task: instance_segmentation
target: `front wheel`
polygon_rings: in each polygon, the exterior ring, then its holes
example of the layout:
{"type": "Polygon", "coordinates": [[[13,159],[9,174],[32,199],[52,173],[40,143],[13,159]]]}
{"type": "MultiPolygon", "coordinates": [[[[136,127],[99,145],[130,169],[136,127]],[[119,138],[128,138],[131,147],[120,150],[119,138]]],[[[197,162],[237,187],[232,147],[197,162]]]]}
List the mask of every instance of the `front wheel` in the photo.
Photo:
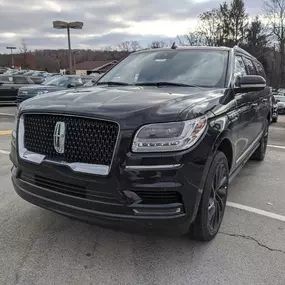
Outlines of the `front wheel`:
{"type": "Polygon", "coordinates": [[[204,189],[197,216],[194,222],[190,228],[190,234],[194,239],[202,241],[209,241],[213,239],[216,235],[220,227],[223,217],[226,205],[228,191],[229,175],[228,161],[224,153],[220,152],[217,152],[210,167],[204,188],[204,189]]]}

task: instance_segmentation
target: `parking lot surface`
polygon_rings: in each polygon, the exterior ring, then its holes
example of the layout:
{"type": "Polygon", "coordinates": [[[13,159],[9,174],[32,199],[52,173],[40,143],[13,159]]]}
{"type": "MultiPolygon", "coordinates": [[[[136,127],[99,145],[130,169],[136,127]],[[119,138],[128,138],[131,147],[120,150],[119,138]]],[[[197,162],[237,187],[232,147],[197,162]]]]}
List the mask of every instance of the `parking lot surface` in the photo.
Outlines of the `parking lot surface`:
{"type": "Polygon", "coordinates": [[[285,116],[280,116],[278,123],[271,125],[269,145],[266,160],[261,163],[249,161],[232,183],[228,199],[229,203],[220,232],[212,242],[206,243],[192,241],[186,237],[176,238],[137,235],[103,228],[71,220],[27,203],[14,192],[10,178],[11,163],[8,156],[10,145],[10,134],[14,124],[15,107],[0,107],[0,263],[0,285],[34,285],[123,284],[172,284],[212,284],[241,284],[260,285],[264,284],[285,285],[285,279],[285,172],[285,116]]]}

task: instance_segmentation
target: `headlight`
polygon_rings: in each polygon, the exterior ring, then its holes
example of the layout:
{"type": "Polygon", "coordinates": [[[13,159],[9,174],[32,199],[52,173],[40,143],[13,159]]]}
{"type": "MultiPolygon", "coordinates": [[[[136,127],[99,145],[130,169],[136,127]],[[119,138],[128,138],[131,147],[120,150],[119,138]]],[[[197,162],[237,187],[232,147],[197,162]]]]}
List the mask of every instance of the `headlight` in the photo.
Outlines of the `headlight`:
{"type": "Polygon", "coordinates": [[[36,94],[38,95],[40,95],[50,92],[47,90],[42,90],[44,91],[40,91],[36,94]]]}
{"type": "Polygon", "coordinates": [[[187,121],[166,123],[160,123],[156,124],[146,125],[139,129],[135,136],[132,146],[132,152],[164,152],[177,151],[184,150],[189,148],[196,143],[203,133],[207,125],[207,121],[206,117],[201,117],[196,119],[187,121]]]}

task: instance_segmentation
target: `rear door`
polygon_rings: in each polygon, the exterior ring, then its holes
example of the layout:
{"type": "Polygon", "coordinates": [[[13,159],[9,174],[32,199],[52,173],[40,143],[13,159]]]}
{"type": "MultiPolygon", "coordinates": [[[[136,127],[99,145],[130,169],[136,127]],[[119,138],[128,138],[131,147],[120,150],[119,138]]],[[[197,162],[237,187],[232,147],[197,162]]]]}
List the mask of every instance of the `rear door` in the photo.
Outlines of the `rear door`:
{"type": "MultiPolygon", "coordinates": [[[[261,93],[264,91],[251,91],[253,92],[248,92],[247,95],[251,109],[254,111],[254,115],[253,120],[251,124],[250,130],[252,137],[252,142],[254,142],[258,137],[262,131],[264,122],[260,119],[259,115],[261,104],[261,93]]],[[[244,61],[247,69],[247,74],[250,75],[258,75],[256,68],[251,58],[247,57],[244,57],[244,61]]]]}
{"type": "MultiPolygon", "coordinates": [[[[271,121],[272,109],[273,105],[272,98],[273,98],[272,94],[272,90],[268,85],[265,89],[258,92],[258,107],[256,110],[256,114],[257,118],[256,119],[258,122],[260,129],[261,127],[261,132],[264,128],[264,124],[265,122],[268,118],[269,116],[269,121],[271,121]]],[[[254,62],[257,72],[257,74],[261,76],[266,80],[266,75],[263,67],[261,63],[257,61],[254,62]]]]}
{"type": "MultiPolygon", "coordinates": [[[[238,138],[236,142],[236,156],[235,154],[236,160],[236,164],[239,165],[244,159],[247,155],[248,150],[253,143],[256,136],[256,130],[254,130],[255,108],[252,106],[253,102],[253,98],[252,94],[248,93],[236,93],[235,97],[237,104],[237,111],[239,115],[236,124],[238,124],[238,138]]],[[[236,79],[245,75],[249,73],[244,60],[243,55],[239,54],[235,54],[235,68],[234,75],[236,79]]]]}

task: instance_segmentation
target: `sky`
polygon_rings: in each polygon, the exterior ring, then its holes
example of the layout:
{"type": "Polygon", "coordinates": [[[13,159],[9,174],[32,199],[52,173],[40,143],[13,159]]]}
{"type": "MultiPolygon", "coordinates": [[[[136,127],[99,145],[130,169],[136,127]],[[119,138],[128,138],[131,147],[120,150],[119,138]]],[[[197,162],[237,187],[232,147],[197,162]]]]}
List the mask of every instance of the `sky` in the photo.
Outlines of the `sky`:
{"type": "MultiPolygon", "coordinates": [[[[0,52],[7,52],[6,46],[15,46],[19,48],[24,38],[29,50],[40,49],[52,49],[67,48],[66,30],[57,30],[52,28],[52,21],[56,20],[69,21],[80,21],[84,22],[83,30],[71,30],[71,42],[72,48],[87,48],[94,49],[117,44],[123,41],[136,40],[144,47],[153,41],[158,40],[170,41],[194,28],[199,14],[216,7],[223,1],[219,0],[0,0],[0,52]]],[[[248,12],[252,17],[260,12],[262,0],[244,0],[248,12]]]]}

